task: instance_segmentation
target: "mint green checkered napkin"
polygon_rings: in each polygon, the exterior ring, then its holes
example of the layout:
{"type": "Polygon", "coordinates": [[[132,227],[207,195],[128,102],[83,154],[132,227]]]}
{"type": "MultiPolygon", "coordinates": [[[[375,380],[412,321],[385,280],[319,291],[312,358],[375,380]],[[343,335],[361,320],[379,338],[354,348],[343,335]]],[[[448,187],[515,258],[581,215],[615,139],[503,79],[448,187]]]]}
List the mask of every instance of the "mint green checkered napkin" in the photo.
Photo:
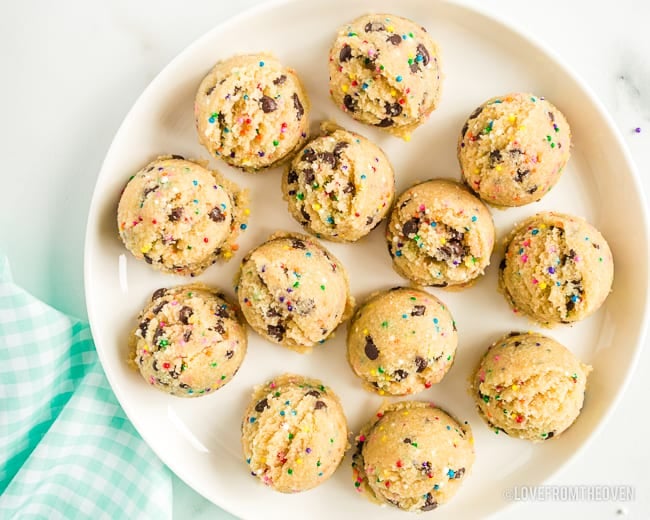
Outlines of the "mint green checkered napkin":
{"type": "Polygon", "coordinates": [[[95,519],[138,518],[171,518],[172,493],[170,472],[142,440],[126,417],[110,388],[98,359],[87,324],[62,314],[34,298],[12,282],[8,261],[0,255],[0,518],[91,518],[95,519]]]}

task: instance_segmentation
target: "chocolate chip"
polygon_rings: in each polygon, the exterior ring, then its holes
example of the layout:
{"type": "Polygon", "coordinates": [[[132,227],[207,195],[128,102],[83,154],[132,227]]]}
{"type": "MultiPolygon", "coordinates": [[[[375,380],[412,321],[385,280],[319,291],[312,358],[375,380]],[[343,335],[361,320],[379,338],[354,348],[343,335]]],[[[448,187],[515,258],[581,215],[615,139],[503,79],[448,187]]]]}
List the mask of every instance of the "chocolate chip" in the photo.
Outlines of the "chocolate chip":
{"type": "Polygon", "coordinates": [[[167,300],[164,300],[158,304],[152,309],[152,313],[155,315],[159,313],[166,304],[168,303],[167,300]]]}
{"type": "Polygon", "coordinates": [[[276,85],[280,85],[284,84],[287,78],[287,76],[283,74],[273,80],[273,84],[276,85]]]}
{"type": "Polygon", "coordinates": [[[155,291],[154,292],[152,296],[152,301],[156,300],[156,299],[161,297],[165,295],[167,291],[168,290],[164,288],[160,288],[155,291]]]}
{"type": "Polygon", "coordinates": [[[421,70],[421,69],[418,62],[416,61],[412,62],[409,67],[412,73],[416,73],[421,70]]]}
{"type": "Polygon", "coordinates": [[[404,438],[403,441],[403,443],[407,444],[411,444],[411,442],[412,442],[410,438],[404,438]]]}
{"type": "Polygon", "coordinates": [[[270,406],[268,403],[268,399],[264,398],[255,405],[255,409],[258,413],[262,413],[266,408],[270,408],[270,406]]]}
{"type": "Polygon", "coordinates": [[[209,218],[215,222],[222,222],[225,220],[225,216],[223,212],[220,207],[214,207],[209,213],[209,218]]]}
{"type": "Polygon", "coordinates": [[[314,406],[314,409],[317,410],[325,408],[327,408],[327,407],[326,403],[320,400],[318,402],[317,400],[314,406]]]}
{"type": "Polygon", "coordinates": [[[335,168],[337,161],[336,157],[333,153],[329,152],[320,152],[322,153],[318,153],[318,159],[322,162],[328,164],[333,168],[335,168]]]}
{"type": "Polygon", "coordinates": [[[277,308],[273,307],[269,307],[267,310],[266,315],[268,317],[280,317],[283,315],[282,314],[277,308]]]}
{"type": "Polygon", "coordinates": [[[373,341],[372,337],[368,334],[365,338],[366,342],[364,351],[369,360],[376,360],[379,355],[379,351],[373,341]]]}
{"type": "Polygon", "coordinates": [[[420,223],[420,219],[416,218],[412,218],[404,223],[402,227],[402,232],[405,237],[409,237],[409,235],[418,233],[420,223]]]}
{"type": "Polygon", "coordinates": [[[215,315],[222,318],[227,319],[230,317],[230,316],[225,305],[223,306],[219,306],[215,311],[215,315]]]}
{"type": "Polygon", "coordinates": [[[138,327],[141,333],[141,334],[143,338],[145,336],[150,322],[150,318],[145,318],[139,325],[138,327]]]}
{"type": "Polygon", "coordinates": [[[528,192],[526,193],[532,194],[536,192],[538,188],[538,186],[537,185],[533,185],[530,189],[526,190],[528,192]]]}
{"type": "Polygon", "coordinates": [[[277,109],[277,105],[274,99],[268,96],[265,95],[261,98],[260,103],[261,107],[264,113],[270,113],[276,110],[277,109]]]}
{"type": "Polygon", "coordinates": [[[366,225],[368,226],[372,224],[374,219],[373,216],[368,216],[366,219],[366,225]]]}
{"type": "Polygon", "coordinates": [[[494,164],[502,161],[502,155],[500,150],[492,150],[489,155],[490,164],[493,166],[494,164]]]}
{"type": "Polygon", "coordinates": [[[385,102],[385,106],[384,106],[386,113],[390,116],[399,116],[402,112],[402,106],[397,102],[393,103],[385,102]]]}
{"type": "Polygon", "coordinates": [[[303,115],[304,115],[304,108],[301,102],[297,93],[294,93],[292,97],[293,97],[293,104],[295,109],[297,113],[297,120],[299,121],[301,120],[303,115]]]}
{"type": "Polygon", "coordinates": [[[301,214],[306,221],[309,222],[311,221],[311,217],[310,216],[302,206],[300,210],[301,214]]]}
{"type": "Polygon", "coordinates": [[[173,208],[171,212],[168,217],[170,221],[175,222],[181,219],[182,216],[184,212],[184,208],[180,207],[176,207],[178,208],[173,208]]]}
{"type": "Polygon", "coordinates": [[[412,311],[411,312],[411,316],[422,316],[424,315],[426,310],[426,306],[424,305],[415,305],[412,311]]]}
{"type": "Polygon", "coordinates": [[[229,351],[226,351],[225,356],[227,359],[231,359],[233,357],[234,353],[235,352],[231,350],[227,350],[229,351]]]}
{"type": "Polygon", "coordinates": [[[459,479],[463,477],[466,471],[467,470],[463,467],[461,468],[460,468],[454,472],[454,479],[459,479]]]}
{"type": "Polygon", "coordinates": [[[316,152],[311,148],[308,148],[303,151],[302,161],[303,160],[307,162],[313,162],[316,160],[317,156],[316,152]]]}
{"type": "Polygon", "coordinates": [[[152,366],[154,370],[155,371],[159,371],[157,360],[154,359],[153,364],[152,362],[152,366]]]}
{"type": "Polygon", "coordinates": [[[344,188],[343,187],[343,192],[349,194],[353,193],[357,190],[352,182],[348,182],[344,188]]]}
{"type": "Polygon", "coordinates": [[[365,32],[376,32],[383,31],[385,30],[385,26],[380,22],[368,22],[365,26],[364,28],[365,32]]]}
{"type": "Polygon", "coordinates": [[[386,41],[391,43],[396,46],[400,45],[402,41],[402,39],[400,35],[396,34],[392,34],[392,35],[388,37],[386,41]]]}
{"type": "Polygon", "coordinates": [[[400,209],[402,209],[413,199],[409,198],[408,198],[400,204],[400,209]]]}
{"type": "Polygon", "coordinates": [[[190,387],[190,386],[184,383],[179,383],[179,387],[185,389],[189,389],[190,387]]]}
{"type": "Polygon", "coordinates": [[[483,106],[479,106],[470,114],[469,119],[473,119],[477,117],[480,115],[484,108],[483,106]]]}
{"type": "Polygon", "coordinates": [[[385,118],[380,121],[380,122],[374,125],[382,128],[391,127],[394,123],[393,119],[389,118],[385,118]]]}
{"type": "Polygon", "coordinates": [[[321,393],[316,390],[310,390],[304,395],[307,396],[312,396],[316,398],[320,397],[321,393]]]}
{"type": "Polygon", "coordinates": [[[596,243],[593,243],[592,241],[592,245],[595,249],[599,250],[600,249],[600,245],[596,243]]]}
{"type": "Polygon", "coordinates": [[[515,347],[520,346],[522,342],[520,341],[516,341],[513,343],[515,347]]]}
{"type": "Polygon", "coordinates": [[[421,507],[421,511],[429,511],[433,510],[437,508],[438,504],[434,498],[433,497],[431,493],[427,493],[426,496],[425,504],[421,507]]]}
{"type": "Polygon", "coordinates": [[[375,71],[376,69],[376,55],[371,58],[367,57],[363,57],[363,67],[371,71],[375,71]]]}
{"type": "Polygon", "coordinates": [[[566,302],[566,309],[567,313],[568,313],[574,310],[575,306],[575,302],[569,297],[566,302]]]}
{"type": "Polygon", "coordinates": [[[550,439],[554,437],[554,433],[552,430],[550,433],[549,431],[545,439],[546,440],[550,439]]]}
{"type": "Polygon", "coordinates": [[[358,100],[354,99],[351,95],[347,94],[344,97],[343,102],[344,106],[350,111],[352,112],[356,111],[358,104],[358,100]]]}
{"type": "Polygon", "coordinates": [[[184,332],[183,337],[184,341],[188,342],[190,339],[192,335],[192,330],[188,330],[184,332]]]}
{"type": "Polygon", "coordinates": [[[152,341],[156,346],[160,337],[163,336],[164,332],[163,328],[161,326],[157,326],[157,327],[153,336],[152,341]]]}
{"type": "Polygon", "coordinates": [[[550,112],[548,112],[549,119],[550,119],[552,123],[553,122],[555,121],[554,113],[550,112]]]}
{"type": "Polygon", "coordinates": [[[208,89],[205,93],[206,96],[208,96],[213,92],[216,87],[217,86],[212,86],[208,88],[208,89]]]}
{"type": "Polygon", "coordinates": [[[290,170],[288,173],[287,180],[288,184],[293,184],[298,182],[298,175],[294,170],[290,170]]]}
{"type": "Polygon", "coordinates": [[[522,150],[516,148],[514,149],[510,149],[508,153],[514,157],[517,157],[524,154],[523,153],[522,150]]]}
{"type": "Polygon", "coordinates": [[[428,51],[424,45],[420,43],[417,46],[417,55],[419,55],[423,57],[422,61],[424,66],[428,65],[430,61],[430,55],[428,51]]]}
{"type": "Polygon", "coordinates": [[[423,372],[426,368],[427,368],[428,364],[427,360],[422,357],[418,356],[415,359],[415,363],[417,367],[416,372],[419,373],[423,372]]]}
{"type": "Polygon", "coordinates": [[[530,170],[526,169],[518,168],[516,174],[514,178],[516,182],[520,183],[530,174],[530,170]]]}
{"type": "Polygon", "coordinates": [[[283,337],[286,330],[284,326],[281,324],[277,324],[279,325],[268,325],[267,328],[267,334],[279,341],[282,341],[283,337]]]}
{"type": "Polygon", "coordinates": [[[408,372],[402,369],[399,369],[394,372],[393,373],[393,377],[395,381],[400,382],[408,377],[408,372]]]}
{"type": "Polygon", "coordinates": [[[152,258],[146,254],[143,255],[143,256],[146,263],[148,264],[152,264],[153,262],[152,258]]]}
{"type": "Polygon", "coordinates": [[[188,306],[183,306],[179,312],[179,321],[184,324],[187,325],[189,324],[189,319],[193,314],[193,309],[188,306]]]}
{"type": "Polygon", "coordinates": [[[332,152],[337,158],[340,157],[341,152],[344,148],[348,147],[348,143],[346,142],[340,141],[342,142],[337,142],[332,152]]]}
{"type": "Polygon", "coordinates": [[[159,185],[155,185],[155,186],[148,188],[144,190],[143,197],[145,197],[146,198],[148,194],[155,191],[159,189],[159,185]]]}
{"type": "Polygon", "coordinates": [[[349,61],[352,57],[352,50],[350,45],[345,44],[341,49],[339,55],[339,59],[341,63],[349,61]]]}
{"type": "Polygon", "coordinates": [[[299,239],[292,239],[291,242],[293,248],[296,249],[302,249],[302,250],[306,249],[306,245],[304,241],[299,239]]]}

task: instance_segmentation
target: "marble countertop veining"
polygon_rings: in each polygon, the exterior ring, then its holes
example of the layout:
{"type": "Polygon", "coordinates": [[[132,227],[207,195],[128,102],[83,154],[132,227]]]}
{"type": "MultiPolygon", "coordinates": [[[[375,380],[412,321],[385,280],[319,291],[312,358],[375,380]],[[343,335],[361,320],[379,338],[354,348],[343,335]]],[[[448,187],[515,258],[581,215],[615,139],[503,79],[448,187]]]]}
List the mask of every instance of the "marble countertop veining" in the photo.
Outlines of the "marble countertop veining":
{"type": "MultiPolygon", "coordinates": [[[[153,77],[185,46],[220,22],[264,0],[213,1],[138,0],[38,2],[36,0],[4,3],[0,20],[0,54],[2,61],[0,140],[3,152],[0,234],[0,246],[9,257],[16,281],[40,298],[74,315],[85,316],[83,289],[83,240],[86,216],[97,173],[112,138],[128,109],[153,77]]],[[[612,115],[637,163],[646,196],[650,195],[650,39],[648,35],[650,3],[643,0],[594,1],[590,0],[537,0],[459,0],[464,4],[475,5],[507,20],[546,43],[588,83],[612,115]]],[[[595,519],[650,518],[650,450],[647,446],[650,424],[646,408],[647,383],[644,377],[650,373],[650,353],[646,347],[623,400],[597,438],[552,481],[559,484],[624,484],[636,487],[634,502],[524,503],[508,510],[498,518],[536,518],[580,516],[595,519]]],[[[174,478],[174,519],[233,518],[174,478]]],[[[647,261],[648,251],[639,251],[640,261],[647,261]]]]}

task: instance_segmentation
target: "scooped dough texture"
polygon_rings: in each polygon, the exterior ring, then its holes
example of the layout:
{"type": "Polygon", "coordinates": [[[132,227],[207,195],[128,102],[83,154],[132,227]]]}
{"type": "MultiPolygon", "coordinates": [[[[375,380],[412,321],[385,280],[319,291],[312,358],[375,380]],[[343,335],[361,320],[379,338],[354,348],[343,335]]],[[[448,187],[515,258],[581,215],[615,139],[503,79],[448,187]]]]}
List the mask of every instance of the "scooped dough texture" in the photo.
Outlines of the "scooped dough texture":
{"type": "Polygon", "coordinates": [[[474,111],[464,125],[458,143],[458,157],[463,176],[468,185],[486,202],[499,206],[521,206],[541,199],[558,181],[570,155],[571,135],[569,125],[561,112],[546,100],[526,93],[515,93],[490,99],[474,111]]]}
{"type": "Polygon", "coordinates": [[[324,134],[310,142],[294,159],[283,178],[283,192],[292,216],[310,232],[321,238],[337,241],[356,241],[367,234],[380,223],[390,208],[394,197],[394,175],[391,165],[381,149],[363,137],[325,123],[321,128],[324,134]]]}
{"type": "Polygon", "coordinates": [[[330,52],[329,70],[330,76],[330,91],[333,101],[350,115],[361,122],[379,127],[404,137],[421,124],[436,107],[439,101],[442,79],[437,45],[431,39],[424,28],[409,20],[388,14],[373,14],[363,16],[340,28],[330,52]]]}
{"type": "Polygon", "coordinates": [[[308,119],[309,103],[306,93],[294,71],[281,65],[277,59],[267,54],[234,56],[218,63],[203,80],[197,92],[195,102],[195,117],[199,140],[212,154],[218,156],[231,165],[252,172],[277,165],[290,157],[306,140],[309,127],[308,119]]]}
{"type": "Polygon", "coordinates": [[[384,408],[367,424],[362,429],[357,439],[357,449],[353,457],[353,472],[357,489],[374,501],[391,504],[405,511],[429,511],[451,499],[470,472],[475,459],[471,429],[467,424],[460,424],[446,413],[428,402],[406,401],[392,404],[384,408]]]}
{"type": "Polygon", "coordinates": [[[556,437],[568,428],[577,418],[582,408],[587,379],[592,367],[583,364],[566,348],[552,339],[539,334],[512,333],[493,344],[483,357],[473,378],[472,390],[479,412],[491,427],[516,437],[533,441],[541,441],[556,437]]]}
{"type": "Polygon", "coordinates": [[[561,213],[543,212],[529,218],[517,226],[506,240],[505,258],[501,261],[499,273],[499,288],[516,311],[522,312],[543,325],[551,326],[560,323],[568,323],[581,320],[595,312],[602,304],[611,290],[613,279],[613,263],[611,251],[603,236],[592,226],[581,218],[561,213]]]}
{"type": "Polygon", "coordinates": [[[146,381],[159,390],[179,397],[196,397],[217,390],[231,380],[238,370],[244,358],[247,347],[247,333],[238,309],[227,301],[224,296],[213,289],[199,284],[156,290],[151,301],[139,315],[139,324],[131,336],[130,341],[134,361],[146,381]]]}
{"type": "Polygon", "coordinates": [[[348,360],[353,370],[364,382],[367,388],[381,394],[404,395],[419,392],[441,381],[453,363],[458,340],[455,323],[447,307],[439,300],[423,290],[399,287],[375,294],[357,310],[348,328],[348,360]]]}
{"type": "Polygon", "coordinates": [[[466,286],[482,275],[489,264],[494,244],[495,232],[491,214],[484,204],[458,183],[437,178],[414,186],[400,195],[392,212],[387,230],[388,249],[393,259],[393,266],[398,273],[418,284],[438,286],[466,286]]]}
{"type": "Polygon", "coordinates": [[[120,199],[117,217],[120,237],[129,251],[138,259],[143,259],[159,271],[183,275],[197,275],[220,258],[227,259],[232,256],[231,249],[240,231],[240,226],[246,222],[245,209],[248,203],[248,191],[242,191],[233,183],[198,163],[186,160],[179,156],[164,156],[155,160],[136,173],[127,184],[120,199]]]}
{"type": "Polygon", "coordinates": [[[238,298],[244,314],[251,327],[268,340],[302,352],[308,351],[316,344],[324,341],[344,319],[350,316],[353,305],[346,271],[338,260],[308,235],[281,233],[275,233],[267,241],[249,253],[243,260],[238,281],[238,298]]]}
{"type": "Polygon", "coordinates": [[[328,479],[338,467],[349,445],[347,423],[340,401],[333,391],[317,380],[295,375],[285,374],[255,389],[252,399],[244,415],[242,427],[242,442],[244,454],[252,474],[277,491],[285,493],[299,492],[313,488],[328,479]]]}

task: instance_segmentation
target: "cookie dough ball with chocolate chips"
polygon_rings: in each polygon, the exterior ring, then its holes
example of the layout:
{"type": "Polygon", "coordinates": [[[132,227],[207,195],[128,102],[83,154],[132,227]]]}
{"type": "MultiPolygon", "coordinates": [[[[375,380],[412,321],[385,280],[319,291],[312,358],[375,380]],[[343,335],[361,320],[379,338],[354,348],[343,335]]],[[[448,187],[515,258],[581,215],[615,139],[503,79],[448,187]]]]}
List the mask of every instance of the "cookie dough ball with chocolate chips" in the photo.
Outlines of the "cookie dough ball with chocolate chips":
{"type": "Polygon", "coordinates": [[[252,474],[274,490],[284,493],[294,493],[314,488],[330,478],[340,464],[349,445],[347,423],[340,400],[331,388],[325,386],[321,381],[297,375],[285,374],[256,388],[243,418],[242,431],[242,442],[244,454],[252,474]]]}
{"type": "Polygon", "coordinates": [[[407,138],[412,131],[424,122],[430,113],[437,107],[440,96],[442,79],[438,48],[424,28],[407,19],[387,14],[372,14],[363,16],[340,28],[329,55],[330,93],[335,103],[358,121],[385,129],[399,136],[407,138]]]}
{"type": "Polygon", "coordinates": [[[394,174],[390,163],[380,148],[362,136],[345,130],[330,123],[321,125],[322,135],[311,141],[293,160],[283,178],[283,192],[292,216],[310,232],[321,238],[337,241],[355,241],[363,237],[379,224],[389,210],[394,198],[394,174]]]}
{"type": "Polygon", "coordinates": [[[243,361],[247,347],[247,332],[238,308],[226,300],[224,295],[213,289],[200,284],[194,284],[156,290],[151,300],[138,317],[139,323],[130,338],[133,359],[144,379],[155,388],[171,395],[182,397],[198,397],[217,390],[232,380],[243,361]]]}
{"type": "Polygon", "coordinates": [[[482,275],[489,264],[495,238],[495,231],[491,215],[485,205],[461,185],[448,180],[436,179],[413,186],[400,195],[391,214],[386,234],[389,252],[393,258],[393,266],[398,273],[420,285],[444,287],[448,286],[461,287],[469,285],[482,275]]]}
{"type": "Polygon", "coordinates": [[[499,273],[499,288],[515,311],[523,313],[543,325],[550,326],[560,323],[572,323],[583,319],[594,313],[603,303],[611,290],[614,270],[611,250],[601,233],[583,219],[570,215],[551,212],[541,212],[518,224],[506,240],[505,258],[501,261],[499,273]]]}
{"type": "Polygon", "coordinates": [[[474,111],[464,125],[458,144],[458,157],[463,177],[468,185],[485,201],[496,206],[521,206],[541,199],[558,181],[570,155],[571,135],[569,125],[561,112],[545,99],[525,93],[515,93],[490,99],[474,111]]]}
{"type": "Polygon", "coordinates": [[[120,237],[129,251],[138,259],[143,259],[158,271],[183,275],[198,275],[219,259],[229,259],[240,229],[244,229],[247,218],[248,193],[216,172],[208,169],[201,164],[187,160],[179,156],[163,156],[151,162],[132,177],[126,186],[119,201],[117,218],[120,237]]]}
{"type": "Polygon", "coordinates": [[[276,166],[289,158],[306,140],[309,126],[308,119],[309,103],[307,95],[294,70],[283,66],[274,56],[266,54],[255,54],[231,57],[218,63],[202,81],[196,95],[194,111],[199,140],[213,156],[218,156],[232,166],[251,172],[276,166]]]}
{"type": "Polygon", "coordinates": [[[251,327],[266,339],[300,352],[310,351],[312,347],[328,338],[335,328],[350,315],[353,307],[353,300],[350,294],[347,274],[343,266],[335,257],[308,235],[283,233],[273,235],[265,242],[246,255],[242,263],[237,284],[238,298],[244,314],[251,327]]]}
{"type": "Polygon", "coordinates": [[[539,334],[514,332],[492,344],[484,355],[473,377],[471,389],[480,414],[490,427],[512,436],[533,441],[541,441],[556,437],[572,425],[580,413],[583,404],[587,378],[592,368],[580,362],[567,348],[550,338],[539,334]]]}
{"type": "Polygon", "coordinates": [[[430,511],[450,500],[470,473],[475,457],[471,429],[467,423],[461,424],[445,412],[428,402],[406,401],[391,404],[381,409],[361,430],[360,435],[356,438],[357,448],[353,458],[353,473],[357,490],[371,500],[380,504],[389,504],[406,511],[430,511]]]}
{"type": "Polygon", "coordinates": [[[447,307],[439,300],[427,292],[418,289],[397,287],[374,295],[357,310],[348,328],[348,360],[353,370],[364,382],[366,387],[380,394],[403,395],[419,392],[441,381],[453,363],[458,340],[455,323],[447,307]]]}

